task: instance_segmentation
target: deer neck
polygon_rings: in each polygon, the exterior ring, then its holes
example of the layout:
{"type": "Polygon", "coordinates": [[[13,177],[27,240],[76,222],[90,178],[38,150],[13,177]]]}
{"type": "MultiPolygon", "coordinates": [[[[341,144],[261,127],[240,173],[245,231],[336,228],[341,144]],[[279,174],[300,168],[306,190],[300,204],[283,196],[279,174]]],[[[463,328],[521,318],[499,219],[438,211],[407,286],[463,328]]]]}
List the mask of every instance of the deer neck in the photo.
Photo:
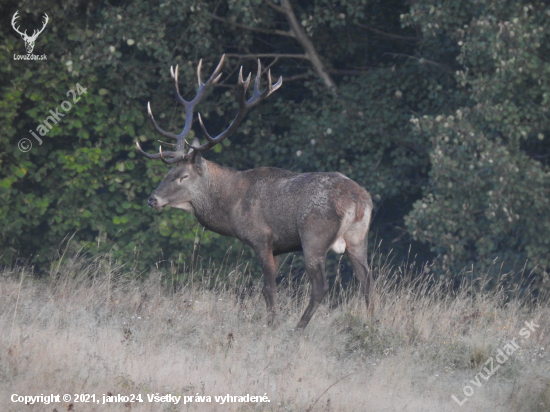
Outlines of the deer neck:
{"type": "Polygon", "coordinates": [[[203,159],[204,165],[204,173],[205,183],[200,192],[193,201],[193,212],[198,221],[207,229],[220,234],[228,236],[234,236],[230,223],[230,214],[237,199],[235,189],[238,171],[231,168],[227,168],[203,159]]]}

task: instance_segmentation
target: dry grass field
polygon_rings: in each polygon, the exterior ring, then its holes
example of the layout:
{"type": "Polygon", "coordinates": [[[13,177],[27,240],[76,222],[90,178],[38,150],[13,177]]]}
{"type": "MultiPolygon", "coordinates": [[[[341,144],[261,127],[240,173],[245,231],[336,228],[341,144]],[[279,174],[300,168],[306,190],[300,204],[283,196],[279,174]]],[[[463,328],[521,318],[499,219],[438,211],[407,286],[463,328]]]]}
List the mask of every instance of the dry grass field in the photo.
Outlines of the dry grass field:
{"type": "Polygon", "coordinates": [[[380,264],[374,268],[377,279],[375,319],[368,319],[363,301],[355,292],[330,292],[304,332],[293,331],[306,303],[307,285],[280,286],[280,320],[276,328],[267,327],[265,306],[259,284],[246,288],[238,285],[249,283],[241,268],[191,269],[195,279],[178,288],[165,275],[153,271],[146,282],[136,280],[133,272],[105,257],[90,259],[81,256],[65,258],[40,280],[24,267],[0,272],[0,411],[343,411],[492,411],[550,411],[549,308],[548,302],[529,305],[519,298],[506,298],[503,290],[481,293],[483,279],[463,286],[453,294],[445,283],[423,284],[405,268],[380,264]],[[24,404],[10,400],[14,396],[70,394],[70,402],[24,404]],[[141,395],[142,402],[103,402],[103,395],[127,395],[141,395]],[[270,402],[245,402],[243,398],[221,404],[220,396],[246,396],[265,396],[270,402]],[[180,395],[180,403],[149,402],[148,395],[180,395]],[[83,394],[82,400],[91,400],[92,393],[98,402],[74,402],[74,394],[83,394]],[[504,361],[498,350],[513,352],[504,361]],[[216,279],[223,275],[230,279],[224,285],[216,279]],[[496,371],[488,375],[491,357],[496,371]],[[531,326],[530,336],[526,338],[526,320],[531,326]],[[468,398],[461,407],[451,396],[459,401],[468,398]]]}

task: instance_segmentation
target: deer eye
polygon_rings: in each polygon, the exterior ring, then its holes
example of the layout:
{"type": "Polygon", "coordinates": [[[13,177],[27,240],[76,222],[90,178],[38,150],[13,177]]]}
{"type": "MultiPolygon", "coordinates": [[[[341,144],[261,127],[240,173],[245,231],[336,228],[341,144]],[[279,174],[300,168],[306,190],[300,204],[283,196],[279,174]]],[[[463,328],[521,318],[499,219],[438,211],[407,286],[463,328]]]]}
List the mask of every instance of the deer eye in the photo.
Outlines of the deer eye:
{"type": "Polygon", "coordinates": [[[187,174],[185,175],[180,177],[178,181],[178,183],[182,183],[184,179],[186,179],[190,176],[187,174]]]}

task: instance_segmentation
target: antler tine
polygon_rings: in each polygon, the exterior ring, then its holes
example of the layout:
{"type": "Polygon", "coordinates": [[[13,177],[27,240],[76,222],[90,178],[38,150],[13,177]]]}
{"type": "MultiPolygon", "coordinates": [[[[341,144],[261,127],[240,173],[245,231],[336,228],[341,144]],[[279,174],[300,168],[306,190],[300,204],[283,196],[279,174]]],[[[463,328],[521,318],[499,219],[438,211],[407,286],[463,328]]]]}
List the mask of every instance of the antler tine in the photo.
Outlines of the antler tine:
{"type": "Polygon", "coordinates": [[[177,65],[175,71],[171,66],[171,75],[174,80],[175,85],[174,86],[176,92],[176,96],[178,100],[187,110],[189,106],[191,111],[201,98],[202,98],[201,87],[205,87],[201,79],[201,73],[202,59],[201,59],[198,66],[197,70],[197,74],[199,86],[198,94],[192,100],[188,101],[183,98],[180,93],[179,88],[179,65],[177,65]]]}
{"type": "Polygon", "coordinates": [[[135,141],[137,149],[141,154],[150,159],[156,159],[160,158],[160,155],[158,154],[150,154],[142,150],[141,146],[140,146],[139,142],[135,141]]]}
{"type": "Polygon", "coordinates": [[[221,77],[221,73],[220,72],[224,62],[225,58],[225,54],[223,54],[217,66],[206,83],[207,84],[214,84],[219,81],[221,77]]]}
{"type": "Polygon", "coordinates": [[[179,86],[179,65],[176,65],[175,71],[171,65],[170,70],[171,76],[174,81],[174,88],[177,100],[186,108],[188,107],[189,103],[189,102],[184,99],[183,98],[180,93],[179,86]]]}
{"type": "Polygon", "coordinates": [[[162,152],[162,148],[163,147],[159,146],[159,153],[155,154],[150,154],[142,150],[140,144],[136,140],[136,146],[139,152],[146,157],[150,159],[161,159],[164,163],[168,164],[172,164],[180,160],[183,156],[183,154],[176,152],[170,151],[166,152],[162,152]],[[173,157],[173,159],[166,159],[164,155],[173,157]]]}
{"type": "Polygon", "coordinates": [[[183,141],[185,146],[186,146],[191,149],[196,149],[198,148],[194,146],[188,142],[187,141],[185,138],[183,141]]]}
{"type": "Polygon", "coordinates": [[[140,146],[139,142],[136,141],[136,145],[137,149],[141,154],[150,159],[158,159],[163,157],[164,155],[172,157],[179,159],[181,156],[181,154],[177,152],[170,151],[166,152],[163,153],[161,149],[160,148],[159,153],[154,154],[150,154],[142,150],[141,146],[140,146]]]}
{"type": "Polygon", "coordinates": [[[159,139],[157,141],[162,144],[169,145],[174,147],[178,146],[176,144],[165,142],[159,139]]]}
{"type": "Polygon", "coordinates": [[[165,154],[173,157],[173,159],[166,159],[163,154],[162,148],[163,147],[159,145],[159,156],[162,161],[166,164],[172,164],[179,161],[183,158],[183,154],[175,152],[173,152],[169,151],[165,154]]]}
{"type": "Polygon", "coordinates": [[[190,101],[185,100],[181,95],[179,89],[178,72],[179,74],[179,65],[177,65],[175,71],[172,66],[170,69],[172,79],[174,79],[175,85],[176,96],[178,100],[186,109],[191,114],[194,107],[202,99],[203,95],[203,90],[210,85],[218,82],[222,75],[220,72],[225,58],[225,53],[220,60],[216,68],[209,78],[204,84],[202,81],[202,77],[201,73],[202,69],[202,59],[200,59],[197,67],[197,71],[198,91],[196,96],[190,101]]]}
{"type": "Polygon", "coordinates": [[[277,90],[282,86],[283,80],[282,76],[279,77],[278,81],[274,84],[272,84],[272,80],[270,70],[268,70],[268,85],[269,93],[266,95],[268,96],[277,90]]]}
{"type": "Polygon", "coordinates": [[[260,92],[261,66],[260,60],[258,60],[258,69],[256,78],[254,84],[254,90],[253,94],[251,98],[247,100],[245,104],[248,110],[257,104],[262,100],[267,97],[282,86],[282,76],[280,76],[276,84],[272,84],[272,80],[270,70],[268,70],[268,84],[266,89],[262,92],[260,92]]]}
{"type": "Polygon", "coordinates": [[[194,149],[195,150],[204,151],[208,150],[220,141],[221,141],[221,139],[217,141],[217,140],[210,135],[207,131],[202,120],[200,113],[198,113],[198,118],[202,131],[206,138],[207,140],[209,142],[198,147],[195,147],[186,142],[189,147],[194,149]]]}
{"type": "Polygon", "coordinates": [[[219,73],[217,77],[212,81],[212,84],[214,84],[218,82],[222,75],[222,73],[219,73]]]}
{"type": "Polygon", "coordinates": [[[258,58],[258,66],[256,78],[254,84],[254,95],[261,93],[259,91],[261,76],[261,62],[258,58]]]}
{"type": "Polygon", "coordinates": [[[218,82],[221,77],[220,71],[223,65],[225,58],[225,54],[223,54],[218,64],[206,82],[207,83],[203,83],[201,78],[202,58],[199,62],[197,69],[197,73],[199,89],[200,90],[205,87],[218,82]]]}
{"type": "Polygon", "coordinates": [[[268,69],[268,91],[269,89],[268,96],[273,92],[273,90],[272,81],[270,69],[268,69]]]}
{"type": "Polygon", "coordinates": [[[235,117],[227,129],[214,138],[207,131],[200,115],[198,117],[201,128],[208,142],[198,147],[188,146],[198,151],[203,152],[208,150],[232,134],[237,128],[249,110],[262,100],[278,89],[282,84],[282,75],[276,84],[272,86],[270,72],[268,72],[268,79],[269,83],[267,89],[260,93],[261,63],[258,59],[258,66],[257,75],[254,84],[254,91],[252,97],[246,101],[246,91],[249,85],[251,77],[250,72],[246,80],[243,80],[242,71],[242,67],[240,68],[237,88],[238,92],[238,102],[239,108],[235,117]]]}
{"type": "Polygon", "coordinates": [[[242,73],[243,67],[242,69],[242,65],[239,72],[238,85],[242,87],[242,92],[245,93],[249,85],[251,77],[251,73],[248,74],[246,81],[243,80],[242,73]]]}
{"type": "Polygon", "coordinates": [[[149,117],[155,129],[161,134],[166,137],[173,139],[177,141],[179,138],[179,136],[165,131],[159,127],[155,120],[150,106],[150,102],[148,102],[147,107],[149,117]]]}
{"type": "Polygon", "coordinates": [[[252,106],[256,104],[263,99],[267,97],[274,92],[280,88],[282,84],[282,76],[279,77],[278,81],[274,84],[272,84],[272,79],[270,70],[268,70],[268,84],[266,89],[262,92],[259,91],[261,74],[261,64],[259,59],[258,62],[258,71],[257,76],[255,82],[254,93],[252,97],[245,104],[252,106]]]}
{"type": "Polygon", "coordinates": [[[197,68],[198,85],[200,89],[202,87],[205,85],[202,82],[201,76],[202,62],[202,57],[199,61],[197,68]]]}

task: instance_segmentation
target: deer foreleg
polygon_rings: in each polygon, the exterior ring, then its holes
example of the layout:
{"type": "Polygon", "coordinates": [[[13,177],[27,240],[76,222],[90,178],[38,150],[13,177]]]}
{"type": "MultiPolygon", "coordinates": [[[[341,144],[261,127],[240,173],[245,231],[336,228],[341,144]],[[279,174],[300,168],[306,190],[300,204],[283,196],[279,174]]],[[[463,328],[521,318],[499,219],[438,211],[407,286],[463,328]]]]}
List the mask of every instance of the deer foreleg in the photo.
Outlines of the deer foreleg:
{"type": "Polygon", "coordinates": [[[262,269],[264,280],[264,284],[262,292],[265,299],[268,313],[268,324],[273,324],[275,320],[278,311],[277,298],[276,276],[279,263],[279,256],[273,256],[272,250],[256,250],[256,255],[260,262],[262,269]]]}

